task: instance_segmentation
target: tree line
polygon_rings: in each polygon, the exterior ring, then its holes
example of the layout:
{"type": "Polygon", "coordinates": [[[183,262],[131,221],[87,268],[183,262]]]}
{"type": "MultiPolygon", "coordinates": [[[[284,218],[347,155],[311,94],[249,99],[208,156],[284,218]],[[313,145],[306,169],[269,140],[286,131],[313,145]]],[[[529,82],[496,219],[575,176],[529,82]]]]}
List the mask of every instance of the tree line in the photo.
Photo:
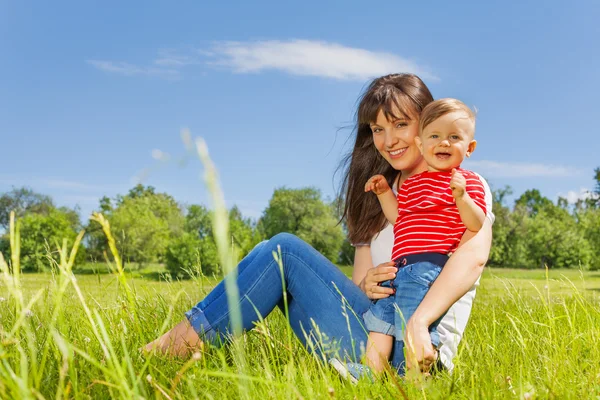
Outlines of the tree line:
{"type": "MultiPolygon", "coordinates": [[[[114,198],[101,197],[97,210],[108,219],[121,256],[128,268],[138,268],[149,263],[163,263],[174,276],[185,276],[191,271],[199,271],[205,274],[217,272],[219,259],[213,233],[213,213],[203,205],[194,204],[188,205],[179,204],[170,194],[157,192],[153,186],[136,185],[126,195],[118,195],[114,198]]],[[[99,225],[94,221],[81,221],[77,210],[56,206],[51,197],[37,193],[26,187],[12,189],[0,197],[0,226],[5,232],[0,238],[0,251],[8,258],[10,250],[9,231],[9,213],[14,210],[21,234],[21,265],[23,270],[36,272],[49,269],[58,246],[65,238],[70,246],[81,229],[87,230],[77,256],[75,268],[90,262],[104,262],[108,244],[107,239],[99,225]]],[[[345,234],[337,219],[333,202],[324,200],[319,190],[314,188],[291,189],[283,187],[275,190],[268,206],[257,221],[244,217],[239,209],[234,206],[229,211],[229,224],[232,248],[241,259],[259,242],[280,232],[293,232],[334,262],[339,262],[345,234]]]]}
{"type": "MultiPolygon", "coordinates": [[[[495,190],[493,210],[496,216],[493,232],[493,243],[488,264],[495,267],[534,268],[542,267],[600,269],[600,167],[595,172],[596,187],[588,198],[579,200],[574,206],[561,197],[555,202],[545,197],[536,189],[528,190],[509,205],[506,200],[512,193],[509,187],[495,190]]],[[[196,204],[187,205],[179,204],[170,194],[157,192],[152,186],[136,185],[127,194],[101,198],[97,210],[103,213],[109,221],[122,258],[131,269],[150,263],[164,263],[171,275],[183,277],[195,270],[209,275],[218,271],[218,259],[217,248],[213,237],[212,212],[204,206],[196,204]]],[[[296,189],[283,187],[275,190],[267,207],[258,220],[247,219],[235,205],[229,211],[231,245],[241,259],[259,242],[281,232],[294,233],[307,242],[333,262],[344,265],[352,264],[354,250],[346,238],[343,224],[339,223],[338,201],[327,201],[319,190],[311,187],[296,189]]],[[[99,225],[92,221],[82,221],[77,210],[57,206],[51,198],[22,186],[0,195],[0,226],[5,232],[0,238],[0,251],[9,259],[10,248],[8,228],[10,212],[15,211],[21,234],[21,264],[24,271],[42,271],[50,268],[58,246],[64,239],[71,245],[81,228],[87,231],[76,261],[76,267],[91,262],[104,262],[107,249],[107,240],[99,225]]]]}

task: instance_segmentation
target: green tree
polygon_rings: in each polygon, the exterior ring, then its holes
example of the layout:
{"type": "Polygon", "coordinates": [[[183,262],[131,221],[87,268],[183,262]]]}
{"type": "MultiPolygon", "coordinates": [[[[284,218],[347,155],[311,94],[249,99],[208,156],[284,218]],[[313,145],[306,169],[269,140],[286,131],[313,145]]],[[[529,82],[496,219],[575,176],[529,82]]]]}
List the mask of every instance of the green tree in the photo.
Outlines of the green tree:
{"type": "MultiPolygon", "coordinates": [[[[100,261],[104,261],[104,253],[108,248],[108,241],[101,227],[97,222],[89,221],[86,227],[86,232],[85,241],[88,251],[88,256],[90,260],[95,262],[100,261]]],[[[109,221],[113,211],[113,205],[111,199],[104,195],[99,201],[98,211],[102,213],[109,221]]]]}
{"type": "MultiPolygon", "coordinates": [[[[21,263],[23,271],[42,271],[50,267],[51,263],[48,257],[57,258],[57,246],[62,246],[63,239],[67,240],[69,248],[73,245],[77,232],[73,227],[72,216],[58,209],[54,209],[45,214],[29,213],[19,219],[21,238],[21,263]]],[[[76,263],[82,262],[85,258],[85,248],[81,247],[77,255],[76,263]]]]}
{"type": "Polygon", "coordinates": [[[355,247],[351,244],[346,235],[345,236],[341,246],[337,262],[340,265],[353,265],[355,252],[355,247]]]}
{"type": "Polygon", "coordinates": [[[212,219],[210,211],[205,207],[201,205],[191,205],[187,207],[184,227],[186,232],[192,233],[196,234],[199,239],[203,239],[212,236],[212,219]]]}
{"type": "Polygon", "coordinates": [[[335,216],[334,206],[323,201],[319,190],[314,188],[290,189],[284,187],[275,190],[267,208],[264,212],[259,224],[266,237],[271,237],[281,232],[293,233],[310,244],[329,259],[337,262],[344,237],[341,225],[339,225],[335,216]]]}
{"type": "Polygon", "coordinates": [[[551,200],[541,195],[540,191],[537,189],[531,189],[526,191],[517,199],[515,203],[515,207],[522,207],[526,210],[528,215],[535,216],[542,207],[548,206],[553,204],[551,200]]]}
{"type": "Polygon", "coordinates": [[[596,185],[593,194],[592,198],[590,199],[591,203],[597,207],[599,207],[600,205],[600,167],[594,170],[594,178],[596,182],[596,185]]]}
{"type": "MultiPolygon", "coordinates": [[[[190,250],[192,241],[188,238],[176,238],[173,243],[174,251],[181,251],[183,241],[188,250],[189,258],[197,257],[199,261],[201,269],[204,274],[210,274],[218,272],[219,260],[216,244],[213,235],[212,220],[213,222],[213,213],[205,207],[201,205],[190,205],[187,209],[184,226],[186,232],[192,235],[196,240],[197,248],[193,251],[190,250]]],[[[238,208],[234,206],[229,212],[229,220],[231,240],[231,244],[239,259],[245,256],[261,239],[260,235],[252,222],[249,218],[244,218],[238,208]]],[[[183,269],[189,268],[189,266],[179,266],[183,269]]],[[[176,272],[177,268],[173,265],[172,270],[176,272]]]]}
{"type": "Polygon", "coordinates": [[[592,250],[592,258],[590,262],[590,269],[596,270],[600,269],[600,208],[592,207],[588,207],[581,210],[577,210],[576,214],[578,225],[581,230],[583,235],[588,242],[592,250]]]}
{"type": "Polygon", "coordinates": [[[261,233],[257,230],[255,225],[250,218],[243,217],[240,210],[235,206],[229,210],[229,218],[230,234],[232,239],[232,243],[237,250],[238,256],[239,258],[243,257],[251,251],[262,239],[261,233]]]}
{"type": "Polygon", "coordinates": [[[573,215],[566,209],[551,204],[538,209],[538,213],[527,223],[526,235],[523,239],[526,244],[531,263],[529,266],[537,267],[566,268],[589,267],[593,257],[593,250],[573,215]]]}
{"type": "Polygon", "coordinates": [[[165,260],[166,267],[170,274],[177,277],[184,278],[194,274],[196,271],[204,273],[209,272],[202,270],[201,256],[202,246],[201,240],[193,234],[185,232],[179,236],[172,239],[166,251],[165,260]]]}
{"type": "Polygon", "coordinates": [[[53,201],[49,196],[44,195],[34,192],[31,188],[22,187],[20,188],[14,188],[9,192],[3,194],[0,198],[0,226],[7,230],[9,225],[10,212],[14,210],[17,218],[24,216],[27,213],[33,213],[47,215],[55,208],[53,201]]]}
{"type": "Polygon", "coordinates": [[[514,234],[514,225],[511,216],[511,210],[505,204],[505,198],[512,194],[512,188],[507,187],[493,191],[493,212],[495,216],[495,221],[493,227],[493,240],[488,262],[489,265],[502,267],[509,266],[512,262],[506,257],[510,254],[511,240],[511,235],[514,234]]]}
{"type": "Polygon", "coordinates": [[[137,263],[141,265],[148,262],[162,260],[170,240],[172,236],[177,236],[183,232],[184,218],[180,208],[176,201],[169,195],[162,193],[156,193],[152,187],[144,188],[138,185],[126,196],[118,198],[117,205],[110,213],[108,218],[119,249],[124,260],[137,263]]]}
{"type": "MultiPolygon", "coordinates": [[[[213,236],[212,221],[212,212],[202,205],[190,205],[187,209],[184,226],[187,233],[197,240],[197,247],[196,251],[190,252],[189,259],[193,259],[193,255],[197,255],[201,269],[204,274],[212,274],[218,272],[219,262],[217,247],[213,236]]],[[[178,267],[173,266],[169,269],[174,271],[178,268],[183,270],[192,266],[181,265],[178,267]]],[[[177,238],[173,246],[178,246],[177,238]]],[[[188,244],[190,240],[182,239],[188,244]]]]}

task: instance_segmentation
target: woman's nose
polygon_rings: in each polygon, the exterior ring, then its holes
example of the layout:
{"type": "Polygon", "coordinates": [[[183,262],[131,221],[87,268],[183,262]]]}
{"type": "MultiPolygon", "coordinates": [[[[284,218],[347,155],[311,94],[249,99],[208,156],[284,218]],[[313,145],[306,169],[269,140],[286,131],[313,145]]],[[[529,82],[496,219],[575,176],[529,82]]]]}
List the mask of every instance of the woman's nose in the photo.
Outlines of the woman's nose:
{"type": "Polygon", "coordinates": [[[386,133],[385,140],[385,144],[387,148],[392,148],[398,143],[398,139],[394,133],[389,131],[387,132],[386,133]]]}

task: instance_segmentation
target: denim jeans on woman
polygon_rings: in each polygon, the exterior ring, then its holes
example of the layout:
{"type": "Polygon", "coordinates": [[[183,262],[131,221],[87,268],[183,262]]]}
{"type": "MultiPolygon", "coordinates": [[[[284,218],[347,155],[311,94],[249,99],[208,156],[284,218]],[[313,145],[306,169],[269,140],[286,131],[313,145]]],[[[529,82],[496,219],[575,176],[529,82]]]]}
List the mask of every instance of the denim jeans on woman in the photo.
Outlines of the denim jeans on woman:
{"type": "MultiPolygon", "coordinates": [[[[256,246],[240,263],[237,270],[243,330],[253,329],[255,323],[268,315],[277,307],[283,310],[283,292],[280,268],[273,255],[281,247],[284,280],[286,285],[290,326],[295,334],[308,349],[324,360],[336,356],[348,361],[359,362],[365,349],[368,333],[365,328],[362,316],[372,303],[367,296],[331,262],[305,242],[293,235],[282,233],[256,246]]],[[[186,314],[192,326],[202,339],[215,344],[226,342],[231,330],[228,305],[225,291],[224,282],[220,282],[206,297],[186,314]]]]}

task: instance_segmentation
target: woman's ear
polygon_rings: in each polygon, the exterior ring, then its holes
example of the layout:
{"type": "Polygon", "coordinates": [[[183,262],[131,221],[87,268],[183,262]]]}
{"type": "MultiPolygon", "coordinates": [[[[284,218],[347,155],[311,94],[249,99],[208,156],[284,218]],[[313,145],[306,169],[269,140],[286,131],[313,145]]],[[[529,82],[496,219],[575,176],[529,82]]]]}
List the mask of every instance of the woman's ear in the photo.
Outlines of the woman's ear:
{"type": "Polygon", "coordinates": [[[414,140],[421,154],[422,156],[423,154],[423,144],[419,136],[417,135],[414,140]]]}
{"type": "Polygon", "coordinates": [[[471,153],[473,153],[477,145],[477,141],[475,140],[473,140],[469,143],[468,148],[466,153],[466,157],[470,157],[471,153]]]}

